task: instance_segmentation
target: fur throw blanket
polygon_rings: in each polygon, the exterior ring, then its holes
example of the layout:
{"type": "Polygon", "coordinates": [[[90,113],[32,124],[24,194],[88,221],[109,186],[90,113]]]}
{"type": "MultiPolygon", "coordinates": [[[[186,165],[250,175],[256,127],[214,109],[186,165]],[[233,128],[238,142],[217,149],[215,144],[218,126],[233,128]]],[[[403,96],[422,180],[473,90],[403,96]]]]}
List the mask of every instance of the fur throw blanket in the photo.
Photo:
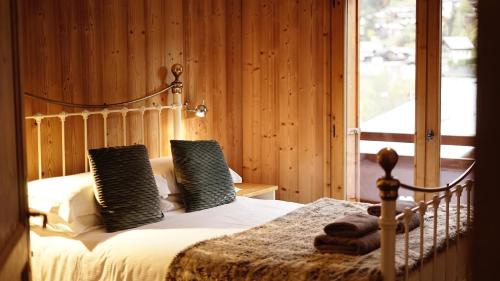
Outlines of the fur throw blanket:
{"type": "MultiPolygon", "coordinates": [[[[313,247],[314,237],[323,233],[323,227],[340,217],[359,212],[365,212],[369,204],[355,203],[327,198],[323,198],[263,225],[238,233],[200,242],[179,253],[170,266],[168,280],[380,280],[380,249],[361,256],[355,256],[333,253],[322,254],[313,247]]],[[[424,248],[424,255],[428,260],[433,254],[433,211],[430,207],[425,217],[424,248]]],[[[420,227],[410,232],[409,244],[409,265],[416,268],[419,264],[420,227]]],[[[403,274],[404,266],[404,235],[396,235],[396,263],[398,274],[403,274]]],[[[438,214],[439,220],[444,223],[438,223],[438,249],[445,247],[445,221],[444,203],[442,203],[438,214]]],[[[457,208],[450,204],[450,232],[451,240],[455,240],[456,212],[457,208]]],[[[461,211],[461,233],[465,232],[466,211],[464,207],[461,211]]]]}

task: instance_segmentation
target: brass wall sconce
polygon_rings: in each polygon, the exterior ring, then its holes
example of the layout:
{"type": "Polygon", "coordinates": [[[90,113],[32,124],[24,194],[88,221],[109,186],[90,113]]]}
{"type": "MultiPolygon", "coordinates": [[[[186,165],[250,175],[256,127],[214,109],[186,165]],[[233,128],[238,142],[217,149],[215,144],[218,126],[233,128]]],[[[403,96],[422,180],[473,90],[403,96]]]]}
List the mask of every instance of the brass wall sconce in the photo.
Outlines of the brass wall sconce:
{"type": "Polygon", "coordinates": [[[196,116],[201,118],[205,117],[208,111],[208,109],[203,99],[202,104],[200,104],[195,107],[190,107],[190,103],[187,99],[183,106],[185,111],[188,112],[194,112],[196,116]]]}

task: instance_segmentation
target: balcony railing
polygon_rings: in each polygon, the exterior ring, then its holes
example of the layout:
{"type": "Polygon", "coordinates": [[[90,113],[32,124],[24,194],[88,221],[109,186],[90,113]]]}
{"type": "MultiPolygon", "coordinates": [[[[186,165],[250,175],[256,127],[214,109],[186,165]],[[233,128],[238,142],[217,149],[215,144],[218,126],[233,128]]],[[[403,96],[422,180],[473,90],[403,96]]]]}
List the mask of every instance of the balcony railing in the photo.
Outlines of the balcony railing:
{"type": "MultiPolygon", "coordinates": [[[[442,151],[440,163],[440,173],[441,181],[445,182],[450,179],[454,179],[470,166],[474,160],[474,136],[441,136],[441,145],[462,147],[457,155],[454,149],[447,153],[442,151]]],[[[361,132],[359,137],[360,141],[381,142],[386,142],[389,144],[380,144],[386,146],[395,146],[399,142],[401,145],[400,163],[398,165],[398,174],[405,182],[413,182],[414,173],[414,147],[409,144],[415,144],[415,135],[402,133],[370,132],[361,132]],[[404,149],[408,152],[403,153],[404,149]]],[[[360,200],[368,202],[376,202],[380,199],[377,198],[378,194],[374,188],[372,183],[379,175],[379,171],[376,161],[376,150],[382,148],[377,144],[373,144],[361,149],[360,168],[360,200]]],[[[413,196],[412,192],[402,191],[402,195],[409,196],[413,196]]]]}
{"type": "MultiPolygon", "coordinates": [[[[371,132],[361,132],[360,140],[365,141],[377,141],[392,142],[413,143],[415,142],[414,137],[415,139],[415,134],[393,133],[371,132]]],[[[444,135],[446,136],[441,136],[441,144],[444,145],[471,146],[474,146],[474,136],[448,136],[444,135]]]]}

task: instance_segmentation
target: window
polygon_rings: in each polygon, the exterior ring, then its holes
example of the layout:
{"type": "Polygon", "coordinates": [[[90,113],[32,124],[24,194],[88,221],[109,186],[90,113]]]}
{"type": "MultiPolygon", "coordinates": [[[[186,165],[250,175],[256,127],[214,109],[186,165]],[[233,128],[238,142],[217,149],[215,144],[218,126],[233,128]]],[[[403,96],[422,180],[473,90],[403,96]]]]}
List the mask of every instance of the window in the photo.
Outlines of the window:
{"type": "Polygon", "coordinates": [[[440,181],[441,186],[457,177],[471,164],[474,157],[473,137],[475,136],[476,106],[476,79],[475,70],[476,52],[477,18],[475,4],[469,0],[442,0],[442,7],[441,86],[441,131],[442,135],[440,153],[441,158],[440,181]]]}
{"type": "MultiPolygon", "coordinates": [[[[444,184],[460,175],[471,163],[474,156],[473,139],[475,132],[475,104],[476,96],[475,59],[475,40],[477,32],[477,19],[474,0],[453,0],[431,1],[403,0],[358,0],[358,46],[359,89],[357,93],[359,102],[360,154],[360,196],[363,201],[379,201],[378,192],[373,183],[382,173],[376,162],[375,155],[383,147],[391,146],[401,155],[394,174],[405,183],[429,186],[444,184]],[[421,30],[417,38],[417,22],[421,30]]],[[[402,195],[414,195],[401,189],[402,195]]]]}

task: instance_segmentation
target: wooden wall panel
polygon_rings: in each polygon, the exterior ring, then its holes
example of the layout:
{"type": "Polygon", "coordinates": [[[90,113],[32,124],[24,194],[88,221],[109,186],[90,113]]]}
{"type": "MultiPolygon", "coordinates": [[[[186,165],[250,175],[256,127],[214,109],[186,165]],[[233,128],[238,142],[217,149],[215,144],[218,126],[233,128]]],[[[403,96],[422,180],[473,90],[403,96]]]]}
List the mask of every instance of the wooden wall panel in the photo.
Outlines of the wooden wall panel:
{"type": "MultiPolygon", "coordinates": [[[[120,0],[114,0],[110,1],[104,1],[103,14],[102,34],[103,38],[101,42],[102,46],[102,59],[103,63],[102,74],[103,74],[102,87],[105,102],[113,103],[121,101],[127,92],[128,65],[127,56],[128,48],[127,39],[127,2],[120,0]]],[[[107,119],[107,146],[116,146],[123,145],[121,141],[123,132],[121,117],[119,114],[111,114],[107,119]]]]}
{"type": "MultiPolygon", "coordinates": [[[[128,42],[128,47],[127,51],[128,57],[128,65],[127,69],[128,73],[127,82],[128,89],[127,90],[127,99],[133,99],[143,97],[148,90],[146,80],[148,76],[146,67],[147,65],[146,52],[146,25],[147,19],[144,17],[146,9],[146,3],[143,1],[129,1],[127,26],[128,42]]],[[[126,115],[128,121],[126,131],[126,135],[127,144],[138,143],[142,143],[143,142],[140,130],[136,129],[141,127],[141,118],[139,113],[130,113],[126,115]]],[[[143,102],[136,104],[136,106],[142,106],[146,104],[143,102]]]]}
{"type": "Polygon", "coordinates": [[[227,77],[226,81],[227,85],[226,92],[226,127],[225,129],[227,134],[226,155],[229,165],[239,173],[243,175],[243,162],[242,153],[243,147],[242,106],[242,4],[241,0],[226,0],[226,48],[226,65],[227,77]]]}
{"type": "Polygon", "coordinates": [[[243,45],[243,176],[246,181],[274,183],[279,185],[279,198],[300,202],[309,202],[323,196],[329,196],[330,172],[329,130],[330,126],[330,28],[331,2],[306,0],[292,1],[243,1],[243,45]]]}
{"type": "MultiPolygon", "coordinates": [[[[173,79],[170,68],[174,63],[184,64],[185,72],[182,78],[185,83],[185,92],[194,106],[205,100],[210,111],[205,119],[195,118],[193,114],[186,114],[184,123],[185,137],[191,139],[217,139],[223,147],[230,166],[241,173],[241,121],[241,63],[241,25],[237,23],[241,18],[241,1],[194,1],[170,0],[124,1],[120,0],[52,1],[24,0],[20,2],[22,47],[22,90],[38,95],[66,101],[98,104],[124,101],[140,97],[163,87],[173,79]],[[234,22],[231,26],[226,26],[226,20],[234,22]],[[232,71],[226,71],[226,67],[237,68],[232,71]],[[231,119],[226,118],[226,112],[230,112],[231,119]],[[229,97],[228,88],[232,91],[229,97]]],[[[120,114],[109,115],[107,122],[108,146],[122,145],[125,130],[127,144],[144,143],[148,146],[151,158],[161,155],[170,155],[168,141],[173,135],[173,128],[169,121],[173,116],[167,111],[163,111],[159,122],[158,112],[147,112],[144,117],[145,131],[143,140],[141,130],[141,118],[139,113],[128,113],[129,124],[124,131],[120,114]],[[161,147],[159,141],[159,131],[162,137],[161,147]]],[[[62,175],[61,132],[60,121],[56,119],[42,121],[42,164],[44,177],[62,175]]],[[[72,117],[66,120],[66,170],[68,174],[84,171],[84,152],[83,119],[72,117]]],[[[27,122],[26,130],[28,170],[29,179],[37,178],[37,142],[35,122],[27,122]]],[[[104,130],[101,116],[90,116],[89,121],[89,148],[104,146],[104,130]]],[[[26,97],[25,114],[71,112],[72,108],[50,105],[26,97]]],[[[149,101],[135,104],[135,107],[160,103],[170,104],[166,94],[149,101]]]]}
{"type": "Polygon", "coordinates": [[[243,175],[248,181],[255,182],[278,183],[278,144],[277,140],[278,128],[278,97],[278,82],[277,78],[278,70],[277,52],[278,48],[278,26],[275,18],[278,14],[278,1],[261,0],[263,1],[243,1],[243,45],[242,49],[244,68],[243,73],[243,175]]]}
{"type": "Polygon", "coordinates": [[[299,9],[297,1],[286,1],[280,3],[279,12],[279,47],[278,51],[279,55],[279,78],[278,89],[280,102],[279,105],[279,156],[280,162],[279,169],[280,199],[294,201],[298,201],[299,174],[298,149],[298,138],[299,134],[298,123],[299,99],[298,98],[298,63],[299,59],[298,54],[298,34],[299,30],[298,23],[298,13],[299,9]]]}
{"type": "MultiPolygon", "coordinates": [[[[180,40],[177,38],[183,38],[184,25],[183,20],[183,0],[167,0],[165,4],[166,9],[165,14],[165,19],[164,23],[165,27],[163,30],[166,38],[165,44],[166,52],[166,63],[167,69],[165,69],[167,76],[165,83],[175,80],[169,68],[176,63],[182,62],[184,66],[184,70],[186,71],[184,55],[184,40],[180,40]]],[[[162,113],[162,130],[163,142],[168,141],[173,137],[173,122],[168,122],[173,119],[173,111],[167,111],[162,113]]],[[[172,96],[168,95],[166,98],[163,94],[162,99],[162,104],[172,104],[172,96]]],[[[163,145],[162,155],[170,155],[170,145],[163,145]]],[[[183,75],[182,80],[187,81],[186,79],[187,75],[183,75]]],[[[187,83],[185,90],[190,86],[187,83]]]]}
{"type": "MultiPolygon", "coordinates": [[[[70,100],[74,102],[82,102],[83,93],[82,72],[82,56],[79,48],[82,39],[80,35],[82,27],[78,24],[80,3],[65,2],[58,7],[58,17],[64,22],[69,22],[69,24],[60,26],[61,69],[62,78],[62,93],[65,100],[70,100]]],[[[67,118],[65,122],[65,145],[67,149],[65,153],[66,160],[66,172],[69,174],[77,173],[85,158],[83,147],[84,138],[82,129],[83,121],[79,118],[67,118]]],[[[71,111],[71,109],[63,109],[66,111],[71,111]]]]}
{"type": "Polygon", "coordinates": [[[259,40],[256,38],[259,31],[257,24],[260,15],[258,14],[259,5],[258,1],[243,1],[242,8],[242,62],[243,66],[242,71],[242,99],[243,105],[242,110],[243,114],[242,118],[243,136],[243,176],[246,182],[257,182],[262,181],[260,170],[260,154],[261,140],[260,136],[255,137],[255,131],[260,129],[260,112],[257,110],[260,109],[260,90],[258,87],[259,77],[254,78],[255,72],[259,71],[258,58],[254,55],[259,52],[258,47],[259,40]]]}
{"type": "MultiPolygon", "coordinates": [[[[58,23],[60,14],[59,8],[54,2],[48,1],[33,1],[35,3],[20,5],[27,14],[19,18],[30,17],[30,21],[22,25],[31,30],[23,38],[23,42],[32,52],[24,62],[25,77],[29,73],[34,79],[27,85],[31,85],[31,89],[41,96],[58,99],[62,99],[62,71],[60,67],[61,63],[61,53],[59,36],[60,28],[58,23]],[[55,30],[59,32],[52,32],[55,30]]],[[[42,152],[42,160],[44,164],[44,175],[58,174],[62,174],[61,163],[61,137],[60,122],[57,120],[50,120],[42,123],[42,145],[44,149],[42,152]]],[[[63,111],[62,107],[54,105],[49,105],[36,101],[27,101],[25,111],[28,113],[32,112],[63,111]]],[[[36,139],[36,128],[32,122],[29,122],[27,126],[27,140],[30,143],[36,139]]],[[[33,155],[37,155],[38,151],[35,144],[32,149],[28,149],[28,154],[33,150],[33,155]]],[[[29,163],[36,163],[36,161],[29,163]]]]}
{"type": "MultiPolygon", "coordinates": [[[[37,84],[35,81],[36,77],[33,73],[40,67],[34,57],[35,53],[36,40],[33,39],[36,33],[36,18],[33,18],[29,21],[23,21],[18,25],[20,30],[19,39],[21,43],[20,45],[23,46],[24,52],[20,52],[20,67],[22,68],[23,76],[31,77],[31,79],[22,79],[22,90],[26,91],[33,92],[33,85],[37,84]],[[29,37],[32,40],[30,45],[23,44],[29,37]],[[30,66],[25,66],[26,62],[30,62],[30,66]]],[[[28,169],[35,170],[32,168],[36,165],[37,157],[37,149],[34,143],[36,140],[36,127],[35,122],[25,122],[26,156],[26,162],[28,169]]],[[[35,12],[34,11],[35,5],[30,5],[26,6],[24,2],[20,2],[18,6],[20,19],[24,18],[28,15],[34,16],[35,12]]],[[[30,100],[24,99],[24,108],[25,114],[38,111],[30,100]]],[[[32,172],[32,177],[37,172],[32,172]]]]}
{"type": "MultiPolygon", "coordinates": [[[[159,0],[145,0],[145,5],[146,39],[146,91],[150,93],[160,89],[164,83],[167,70],[166,61],[166,32],[164,32],[165,26],[165,1],[159,0]]],[[[148,148],[149,152],[151,156],[159,156],[159,150],[158,135],[159,133],[158,112],[154,111],[145,112],[145,123],[144,142],[148,148]]],[[[146,106],[153,106],[161,102],[161,97],[159,96],[146,101],[146,106]]]]}
{"type": "MultiPolygon", "coordinates": [[[[200,119],[189,113],[183,113],[183,134],[186,139],[215,139],[220,142],[230,166],[243,175],[246,182],[279,184],[279,198],[300,202],[308,202],[330,193],[330,141],[329,137],[331,96],[331,0],[260,0],[256,1],[242,0],[169,0],[123,1],[119,0],[51,1],[22,0],[23,76],[23,90],[34,94],[76,102],[98,103],[123,101],[143,96],[162,87],[173,79],[169,69],[173,63],[181,63],[184,67],[184,100],[189,100],[193,107],[205,100],[209,110],[206,118],[200,119]]],[[[168,125],[171,114],[163,111],[159,122],[157,111],[145,114],[146,139],[142,141],[140,129],[141,121],[139,114],[129,113],[126,139],[128,144],[145,142],[149,148],[151,157],[169,154],[168,138],[172,136],[172,127],[168,125]],[[160,132],[163,146],[158,150],[160,132]]],[[[44,156],[44,176],[55,176],[61,174],[60,127],[58,120],[50,122],[44,121],[44,140],[48,149],[44,156]]],[[[73,120],[66,132],[67,147],[79,153],[67,153],[67,172],[74,173],[83,170],[82,120],[73,120]]],[[[28,121],[27,134],[28,170],[30,178],[36,178],[36,127],[28,121]]],[[[108,117],[108,145],[123,145],[123,129],[120,115],[108,117]]],[[[89,122],[89,147],[102,146],[104,137],[101,117],[95,116],[89,122]]],[[[63,109],[26,98],[26,114],[57,112],[63,109]]],[[[165,94],[147,103],[170,103],[165,94]]]]}
{"type": "MultiPolygon", "coordinates": [[[[87,103],[100,104],[106,101],[102,86],[104,78],[102,74],[103,68],[103,56],[102,43],[104,38],[102,34],[103,24],[103,2],[98,0],[82,1],[82,7],[80,13],[82,16],[80,25],[84,26],[82,37],[83,37],[81,48],[83,71],[82,79],[84,86],[84,95],[83,100],[87,103]]],[[[88,144],[89,148],[102,147],[104,144],[104,135],[102,121],[100,116],[90,116],[88,123],[88,129],[90,133],[88,140],[88,144]]],[[[32,167],[28,162],[28,174],[30,178],[32,171],[38,167],[32,167]]],[[[25,80],[29,81],[33,76],[23,79],[23,85],[25,80]]],[[[36,87],[32,93],[37,94],[36,87]]],[[[24,46],[28,45],[28,42],[25,42],[24,46]]]]}
{"type": "MultiPolygon", "coordinates": [[[[218,107],[220,100],[212,99],[212,95],[218,95],[212,86],[216,83],[216,75],[206,75],[206,73],[217,72],[224,69],[221,56],[216,51],[215,46],[217,39],[213,37],[212,29],[217,28],[218,21],[226,21],[223,17],[215,15],[216,11],[213,7],[217,1],[201,1],[191,0],[185,2],[184,11],[186,34],[186,66],[188,70],[187,76],[189,87],[186,91],[185,99],[189,100],[191,106],[195,106],[204,100],[208,104],[212,105],[209,109],[212,114],[207,115],[206,118],[200,119],[196,118],[193,114],[185,114],[185,133],[187,138],[192,139],[202,139],[213,138],[216,133],[211,130],[212,122],[219,114],[224,114],[213,107],[218,107]]],[[[220,142],[221,146],[224,147],[224,143],[220,142]]],[[[224,88],[225,85],[218,85],[224,88]]]]}
{"type": "MultiPolygon", "coordinates": [[[[345,94],[345,79],[346,69],[345,65],[346,61],[343,56],[332,56],[331,79],[332,88],[331,109],[331,116],[332,132],[330,140],[332,153],[331,180],[331,197],[339,199],[344,199],[346,194],[345,190],[346,177],[345,165],[338,165],[338,163],[345,163],[346,159],[345,150],[346,145],[345,141],[346,121],[344,108],[346,103],[345,94]]],[[[332,39],[331,54],[339,54],[339,49],[345,48],[346,40],[344,24],[346,15],[347,1],[337,0],[336,4],[333,10],[331,18],[332,25],[332,39]]]]}
{"type": "Polygon", "coordinates": [[[186,81],[185,97],[194,107],[204,101],[208,105],[209,112],[205,118],[199,119],[192,114],[184,114],[185,136],[189,139],[214,139],[218,140],[225,153],[229,166],[241,173],[242,169],[242,158],[241,154],[242,144],[241,108],[242,102],[241,79],[241,1],[236,0],[224,1],[220,0],[202,1],[183,1],[184,29],[185,72],[184,81],[186,81]]]}

